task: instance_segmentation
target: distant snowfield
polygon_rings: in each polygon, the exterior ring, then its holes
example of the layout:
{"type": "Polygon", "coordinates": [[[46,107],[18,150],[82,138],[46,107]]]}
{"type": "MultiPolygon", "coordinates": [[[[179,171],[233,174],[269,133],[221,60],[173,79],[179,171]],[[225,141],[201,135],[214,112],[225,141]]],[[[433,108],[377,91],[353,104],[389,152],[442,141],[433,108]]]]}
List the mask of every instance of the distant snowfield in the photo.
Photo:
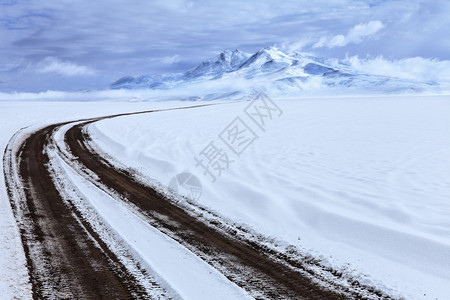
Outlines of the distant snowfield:
{"type": "MultiPolygon", "coordinates": [[[[64,121],[70,121],[76,119],[128,112],[140,111],[161,108],[176,107],[194,105],[199,103],[179,102],[124,103],[98,102],[94,103],[84,102],[80,103],[74,102],[69,103],[59,102],[8,102],[0,101],[0,149],[2,156],[9,139],[21,128],[29,126],[43,126],[64,121]]],[[[0,299],[31,299],[31,288],[26,267],[26,262],[18,230],[12,213],[10,204],[7,196],[3,173],[3,163],[0,163],[0,282],[0,299]]]]}
{"type": "Polygon", "coordinates": [[[450,179],[450,96],[387,96],[377,97],[329,98],[276,100],[284,114],[266,123],[266,131],[261,131],[243,112],[249,102],[231,103],[193,109],[162,112],[105,120],[90,126],[90,131],[99,147],[119,161],[166,185],[177,174],[185,171],[193,173],[201,180],[203,192],[198,202],[212,209],[231,221],[246,224],[256,231],[296,246],[348,274],[356,275],[360,281],[378,286],[393,294],[418,299],[446,299],[450,293],[450,179]],[[230,151],[218,136],[238,115],[259,136],[239,157],[230,151]],[[215,183],[194,160],[211,141],[225,150],[233,161],[215,183]]]}

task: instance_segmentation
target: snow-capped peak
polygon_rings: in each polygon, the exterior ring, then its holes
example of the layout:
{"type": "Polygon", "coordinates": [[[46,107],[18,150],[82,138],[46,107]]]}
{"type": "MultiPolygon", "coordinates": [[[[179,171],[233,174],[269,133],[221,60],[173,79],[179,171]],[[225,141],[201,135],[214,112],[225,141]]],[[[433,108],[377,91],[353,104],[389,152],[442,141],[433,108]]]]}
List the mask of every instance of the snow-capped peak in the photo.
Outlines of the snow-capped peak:
{"type": "Polygon", "coordinates": [[[218,76],[224,74],[222,73],[231,72],[237,70],[248,58],[251,55],[237,50],[233,51],[224,51],[215,57],[209,60],[202,62],[201,64],[185,73],[185,78],[194,78],[202,76],[218,76]]]}
{"type": "MultiPolygon", "coordinates": [[[[362,74],[336,61],[332,63],[325,59],[321,59],[305,53],[295,53],[287,54],[274,46],[264,48],[251,55],[238,50],[224,51],[212,58],[203,62],[196,67],[183,73],[169,74],[158,76],[124,77],[112,84],[111,88],[118,89],[122,88],[133,89],[145,88],[156,89],[167,89],[213,81],[216,86],[226,86],[222,90],[229,89],[221,92],[227,97],[231,94],[244,94],[250,90],[257,88],[278,93],[288,93],[292,94],[318,91],[322,93],[327,89],[339,90],[344,93],[349,92],[365,93],[369,91],[377,93],[393,93],[407,91],[414,92],[439,89],[439,85],[435,83],[427,83],[376,75],[362,74]]],[[[213,94],[217,92],[213,90],[213,94]]]]}
{"type": "Polygon", "coordinates": [[[255,68],[264,67],[265,64],[275,64],[279,66],[287,66],[292,64],[296,59],[284,53],[276,47],[267,47],[260,50],[250,57],[240,68],[246,68],[250,67],[255,68]]]}
{"type": "Polygon", "coordinates": [[[271,47],[266,47],[257,52],[258,53],[263,53],[266,55],[267,55],[273,59],[283,60],[286,59],[292,59],[292,57],[291,57],[274,46],[269,46],[271,47]]]}
{"type": "Polygon", "coordinates": [[[223,51],[219,56],[222,62],[223,61],[226,65],[227,63],[231,71],[234,70],[238,69],[242,64],[244,62],[250,57],[250,54],[242,52],[236,49],[237,50],[229,51],[223,51]]]}

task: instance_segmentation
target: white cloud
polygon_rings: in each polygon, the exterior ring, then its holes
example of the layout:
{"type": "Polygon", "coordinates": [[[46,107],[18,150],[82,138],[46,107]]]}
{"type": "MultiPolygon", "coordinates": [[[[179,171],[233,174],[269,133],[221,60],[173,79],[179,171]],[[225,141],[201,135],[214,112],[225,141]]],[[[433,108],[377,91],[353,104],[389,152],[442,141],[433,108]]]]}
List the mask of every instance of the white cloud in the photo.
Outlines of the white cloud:
{"type": "Polygon", "coordinates": [[[67,61],[63,61],[55,57],[48,57],[37,63],[35,67],[37,72],[42,73],[53,73],[65,76],[88,76],[95,75],[95,70],[90,68],[86,66],[78,65],[74,63],[67,61]]]}
{"type": "Polygon", "coordinates": [[[156,57],[152,57],[148,59],[148,61],[166,65],[174,64],[180,61],[181,60],[179,55],[177,54],[170,56],[156,57]]]}
{"type": "Polygon", "coordinates": [[[281,6],[278,0],[250,0],[246,1],[230,0],[217,5],[217,1],[170,0],[136,1],[130,6],[127,1],[88,0],[70,1],[59,1],[42,0],[38,1],[12,1],[14,5],[2,6],[0,10],[0,33],[2,46],[0,50],[0,79],[9,83],[2,85],[1,89],[42,90],[56,88],[60,81],[56,82],[49,76],[41,76],[39,86],[36,80],[30,80],[26,69],[39,75],[35,68],[40,62],[43,56],[56,57],[70,65],[63,68],[61,62],[51,66],[41,66],[42,70],[63,75],[68,83],[60,89],[83,88],[88,78],[92,88],[96,84],[102,86],[124,75],[182,71],[188,66],[193,66],[211,55],[225,49],[238,49],[248,52],[254,52],[265,46],[283,42],[292,43],[289,50],[312,52],[313,44],[322,47],[313,50],[317,56],[343,58],[346,53],[363,57],[367,55],[397,58],[420,56],[450,59],[450,38],[448,31],[450,24],[450,1],[399,0],[393,1],[353,0],[285,0],[281,6]],[[97,77],[85,77],[71,74],[92,74],[92,70],[82,66],[94,66],[97,77]],[[13,68],[4,64],[19,61],[20,66],[13,68]],[[179,54],[181,61],[177,62],[178,58],[173,54],[179,54]],[[372,41],[376,37],[376,45],[372,41]]]}
{"type": "Polygon", "coordinates": [[[161,60],[161,62],[165,64],[172,64],[176,63],[180,61],[180,56],[176,54],[176,55],[164,57],[161,60]]]}
{"type": "Polygon", "coordinates": [[[310,37],[306,37],[298,40],[294,42],[283,42],[279,44],[274,44],[281,50],[287,53],[298,52],[302,52],[306,47],[311,45],[313,43],[313,39],[310,37]]]}
{"type": "Polygon", "coordinates": [[[361,43],[365,38],[372,36],[378,32],[386,26],[380,21],[371,21],[367,23],[355,25],[352,29],[350,29],[346,35],[325,36],[321,38],[318,42],[313,45],[313,48],[319,48],[326,47],[330,48],[339,47],[343,47],[347,45],[352,43],[357,44],[361,43]]]}
{"type": "Polygon", "coordinates": [[[364,73],[380,75],[425,81],[434,81],[442,83],[449,82],[450,80],[450,60],[445,60],[429,59],[421,57],[415,57],[396,60],[389,60],[379,56],[375,58],[367,58],[363,59],[356,56],[345,58],[344,62],[350,65],[357,70],[364,73]]]}

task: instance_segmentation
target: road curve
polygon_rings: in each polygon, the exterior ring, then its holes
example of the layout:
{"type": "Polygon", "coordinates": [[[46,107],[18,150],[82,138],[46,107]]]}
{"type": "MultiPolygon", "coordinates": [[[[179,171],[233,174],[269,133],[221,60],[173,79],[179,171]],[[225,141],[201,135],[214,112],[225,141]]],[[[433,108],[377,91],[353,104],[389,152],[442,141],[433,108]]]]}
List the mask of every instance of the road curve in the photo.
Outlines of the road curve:
{"type": "MultiPolygon", "coordinates": [[[[6,149],[4,159],[4,168],[9,197],[20,229],[35,299],[49,298],[68,299],[129,299],[150,298],[146,290],[126,268],[71,204],[60,195],[48,166],[49,160],[46,150],[51,143],[54,131],[72,121],[49,126],[33,133],[22,142],[16,151],[6,149]]],[[[188,248],[212,265],[255,298],[270,299],[335,299],[364,298],[368,295],[375,297],[386,296],[379,291],[362,287],[355,283],[356,289],[330,284],[326,290],[319,282],[323,279],[304,268],[304,263],[286,257],[252,241],[234,237],[214,224],[199,220],[153,188],[135,180],[128,171],[117,169],[91,147],[86,128],[89,124],[103,119],[134,114],[130,113],[92,119],[74,121],[74,125],[65,133],[64,141],[67,148],[80,165],[91,172],[85,172],[85,177],[96,175],[91,181],[118,195],[117,199],[131,202],[148,216],[150,224],[188,248]]],[[[153,112],[148,111],[135,114],[153,112]]]]}
{"type": "Polygon", "coordinates": [[[93,122],[89,121],[75,126],[66,132],[65,141],[73,156],[78,158],[78,162],[94,173],[102,184],[125,198],[150,216],[153,225],[165,232],[169,232],[171,236],[181,243],[193,249],[204,257],[214,257],[215,265],[222,265],[228,272],[227,277],[246,290],[252,295],[261,294],[270,299],[343,299],[343,296],[335,292],[326,290],[322,287],[312,282],[311,278],[282,263],[277,262],[269,257],[258,245],[243,242],[226,235],[212,225],[201,222],[181,208],[170,201],[163,195],[152,188],[134,180],[128,172],[116,169],[88,145],[90,139],[83,128],[93,122]],[[246,280],[240,280],[239,277],[246,280]]]}
{"type": "MultiPolygon", "coordinates": [[[[48,142],[53,131],[62,124],[56,124],[39,130],[30,135],[19,147],[18,157],[10,157],[8,161],[17,161],[17,174],[11,174],[12,164],[5,166],[5,172],[8,191],[11,198],[14,192],[13,188],[21,186],[23,198],[19,199],[12,199],[14,213],[18,221],[27,261],[34,299],[127,299],[146,298],[145,289],[137,283],[115,256],[69,203],[64,202],[55,185],[47,166],[49,158],[45,150],[48,142]],[[13,182],[14,178],[20,178],[20,184],[13,182]]],[[[14,154],[8,151],[5,156],[14,154]]]]}

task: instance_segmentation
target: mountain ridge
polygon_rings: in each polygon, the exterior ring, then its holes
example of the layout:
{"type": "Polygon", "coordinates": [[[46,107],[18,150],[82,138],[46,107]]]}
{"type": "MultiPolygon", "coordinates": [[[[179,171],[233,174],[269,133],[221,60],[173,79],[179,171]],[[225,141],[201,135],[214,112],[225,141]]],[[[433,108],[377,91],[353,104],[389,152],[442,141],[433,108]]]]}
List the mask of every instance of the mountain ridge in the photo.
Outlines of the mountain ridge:
{"type": "Polygon", "coordinates": [[[333,93],[394,93],[434,91],[439,90],[439,85],[434,82],[423,82],[393,77],[361,73],[340,62],[332,62],[304,53],[285,53],[276,47],[264,47],[252,55],[236,49],[231,51],[226,50],[190,69],[185,72],[159,75],[127,76],[122,77],[110,85],[110,89],[135,89],[170,90],[188,87],[199,87],[198,96],[206,93],[218,96],[222,94],[229,98],[231,93],[235,99],[253,93],[257,90],[262,90],[269,94],[278,95],[296,95],[328,92],[333,93]],[[208,88],[202,89],[202,85],[208,88]]]}

